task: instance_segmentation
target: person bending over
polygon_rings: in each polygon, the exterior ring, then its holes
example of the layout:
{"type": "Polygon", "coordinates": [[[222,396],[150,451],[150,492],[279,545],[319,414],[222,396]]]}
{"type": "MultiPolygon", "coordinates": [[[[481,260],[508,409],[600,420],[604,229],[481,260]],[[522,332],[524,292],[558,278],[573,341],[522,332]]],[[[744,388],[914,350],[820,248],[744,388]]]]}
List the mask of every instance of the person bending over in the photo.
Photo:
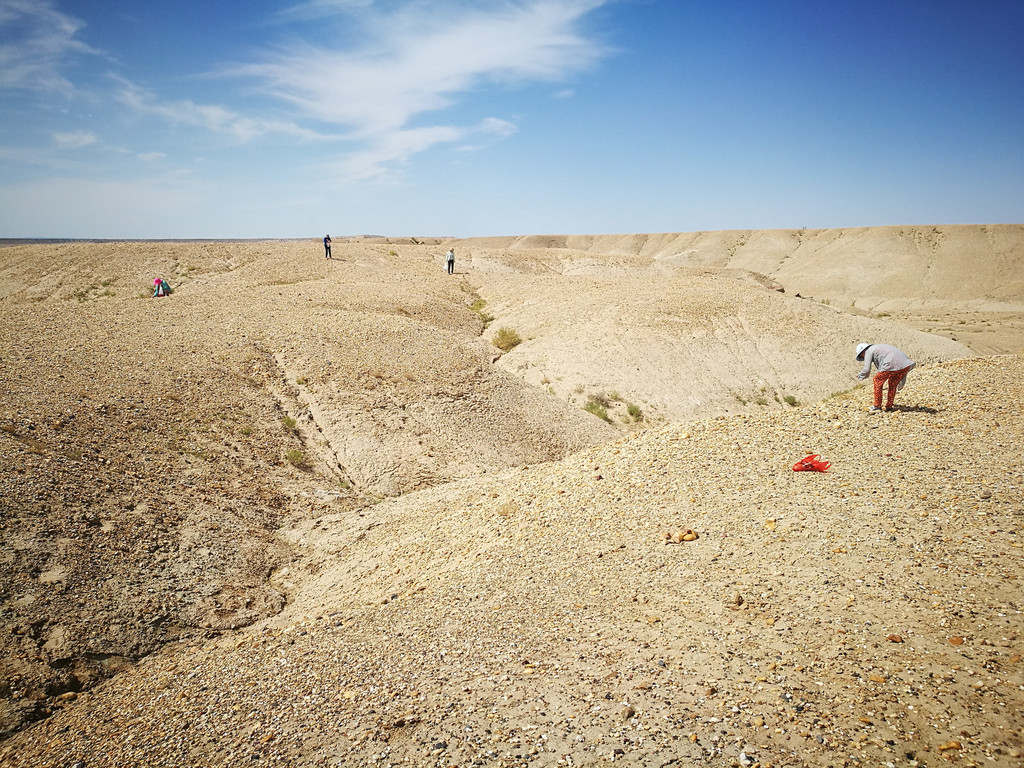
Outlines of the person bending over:
{"type": "Polygon", "coordinates": [[[861,343],[856,346],[856,361],[864,361],[864,366],[857,376],[859,380],[868,378],[873,364],[877,370],[873,380],[873,405],[871,411],[882,411],[882,398],[883,388],[888,382],[888,387],[885,410],[893,410],[896,392],[904,387],[908,373],[917,365],[899,349],[889,344],[873,344],[861,343]]]}

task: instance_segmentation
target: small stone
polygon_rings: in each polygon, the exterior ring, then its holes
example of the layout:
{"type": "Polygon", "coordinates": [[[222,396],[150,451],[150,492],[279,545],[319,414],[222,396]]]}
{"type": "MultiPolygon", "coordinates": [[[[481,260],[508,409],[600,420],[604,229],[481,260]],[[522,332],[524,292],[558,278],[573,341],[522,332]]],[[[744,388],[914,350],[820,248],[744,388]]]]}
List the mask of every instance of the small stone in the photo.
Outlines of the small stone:
{"type": "Polygon", "coordinates": [[[891,634],[886,637],[890,642],[897,643],[903,643],[904,639],[899,635],[891,634]]]}

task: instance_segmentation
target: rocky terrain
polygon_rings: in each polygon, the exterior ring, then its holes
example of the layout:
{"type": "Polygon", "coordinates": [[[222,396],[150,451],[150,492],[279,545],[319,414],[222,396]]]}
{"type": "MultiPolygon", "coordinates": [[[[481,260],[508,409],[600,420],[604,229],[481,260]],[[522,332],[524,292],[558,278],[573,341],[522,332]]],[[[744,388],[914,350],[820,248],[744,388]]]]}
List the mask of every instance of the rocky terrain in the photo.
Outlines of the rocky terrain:
{"type": "Polygon", "coordinates": [[[361,764],[910,765],[1022,765],[1021,434],[1021,311],[1021,228],[941,228],[933,248],[924,228],[901,237],[887,231],[748,233],[739,253],[758,240],[859,244],[845,254],[863,269],[800,283],[797,252],[771,267],[769,256],[703,263],[669,236],[491,241],[336,241],[331,261],[309,242],[16,245],[0,250],[0,478],[4,548],[0,563],[1,765],[361,764]],[[892,414],[868,414],[869,390],[856,386],[852,346],[863,339],[895,342],[920,363],[892,414]],[[946,275],[1005,256],[998,297],[946,275]],[[833,462],[829,473],[792,472],[791,464],[813,452],[833,462]],[[947,338],[914,330],[927,315],[949,317],[947,338]],[[887,268],[886,289],[836,287],[887,268]],[[167,299],[148,298],[155,275],[176,287],[167,299]],[[869,234],[901,258],[876,260],[869,234]],[[443,252],[454,245],[457,275],[443,274],[443,252]],[[848,305],[857,291],[889,303],[848,305]],[[931,252],[925,278],[910,255],[931,252]],[[669,543],[690,528],[696,540],[669,543]]]}

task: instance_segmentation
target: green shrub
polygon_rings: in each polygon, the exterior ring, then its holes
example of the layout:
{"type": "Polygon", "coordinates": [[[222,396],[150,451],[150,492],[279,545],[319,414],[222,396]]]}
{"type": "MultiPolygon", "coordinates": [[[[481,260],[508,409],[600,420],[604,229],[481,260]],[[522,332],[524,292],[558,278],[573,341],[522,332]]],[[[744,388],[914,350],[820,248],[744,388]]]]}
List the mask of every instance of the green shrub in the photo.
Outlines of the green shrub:
{"type": "Polygon", "coordinates": [[[644,420],[644,415],[642,409],[634,403],[629,402],[627,405],[627,411],[629,415],[633,420],[638,422],[644,420]]]}
{"type": "Polygon", "coordinates": [[[293,466],[300,467],[305,466],[306,462],[306,457],[303,451],[296,449],[291,449],[286,452],[286,458],[293,466]]]}
{"type": "Polygon", "coordinates": [[[611,419],[608,414],[606,408],[595,398],[591,397],[584,407],[584,410],[610,423],[611,419]]]}
{"type": "Polygon", "coordinates": [[[486,329],[495,318],[488,312],[485,309],[487,302],[483,299],[478,299],[470,306],[471,310],[477,314],[483,324],[486,329]]]}
{"type": "Polygon", "coordinates": [[[795,396],[791,395],[787,395],[782,399],[788,404],[795,407],[795,406],[799,405],[799,402],[795,396]]]}
{"type": "Polygon", "coordinates": [[[287,416],[282,417],[282,424],[286,430],[293,432],[297,432],[297,422],[293,417],[285,415],[287,416]]]}
{"type": "Polygon", "coordinates": [[[492,341],[493,344],[504,352],[508,352],[515,347],[522,343],[522,339],[515,330],[503,327],[495,335],[492,341]]]}

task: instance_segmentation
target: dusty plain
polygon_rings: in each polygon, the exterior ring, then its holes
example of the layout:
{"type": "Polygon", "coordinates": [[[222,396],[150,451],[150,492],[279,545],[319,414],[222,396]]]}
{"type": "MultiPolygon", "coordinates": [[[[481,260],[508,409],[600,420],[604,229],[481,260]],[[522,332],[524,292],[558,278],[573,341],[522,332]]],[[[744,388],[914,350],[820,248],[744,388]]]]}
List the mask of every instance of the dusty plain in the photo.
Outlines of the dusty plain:
{"type": "Polygon", "coordinates": [[[339,238],[328,261],[317,241],[14,244],[0,250],[0,766],[399,765],[1024,766],[1024,460],[1024,225],[483,238],[478,240],[339,238]],[[870,391],[853,380],[857,341],[894,342],[919,363],[892,413],[869,414],[870,391]],[[833,462],[828,473],[791,471],[807,453],[833,462]],[[176,288],[170,298],[149,298],[157,275],[176,288]],[[494,344],[514,330],[522,342],[504,352],[494,344]],[[456,275],[444,274],[446,248],[456,248],[456,275]],[[673,543],[688,528],[697,539],[673,543]]]}

